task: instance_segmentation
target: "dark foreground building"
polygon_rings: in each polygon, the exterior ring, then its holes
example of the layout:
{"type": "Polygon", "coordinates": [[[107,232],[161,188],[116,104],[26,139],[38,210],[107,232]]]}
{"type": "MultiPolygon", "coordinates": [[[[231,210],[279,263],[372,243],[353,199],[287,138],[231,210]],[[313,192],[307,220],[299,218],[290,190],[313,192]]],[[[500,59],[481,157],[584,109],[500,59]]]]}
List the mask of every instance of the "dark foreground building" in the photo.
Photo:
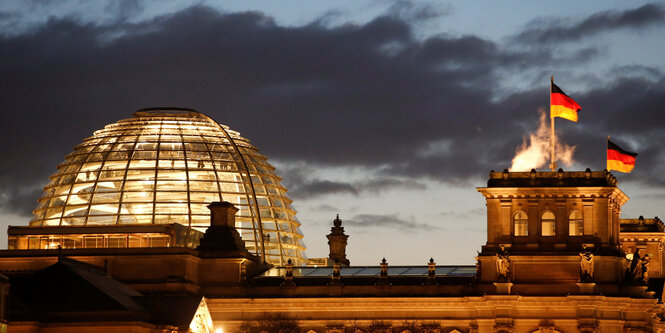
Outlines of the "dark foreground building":
{"type": "Polygon", "coordinates": [[[659,219],[620,219],[621,206],[628,200],[608,171],[556,172],[491,172],[487,185],[477,189],[487,200],[487,243],[480,248],[476,266],[439,266],[432,260],[412,266],[391,266],[385,260],[375,267],[351,266],[345,252],[347,238],[340,218],[335,219],[329,236],[330,258],[307,259],[296,215],[273,167],[239,134],[193,110],[154,109],[137,111],[133,117],[107,126],[75,148],[48,183],[29,227],[9,227],[9,250],[0,251],[0,287],[4,329],[11,332],[210,332],[258,331],[362,332],[665,332],[665,308],[662,303],[664,226],[659,219]]]}

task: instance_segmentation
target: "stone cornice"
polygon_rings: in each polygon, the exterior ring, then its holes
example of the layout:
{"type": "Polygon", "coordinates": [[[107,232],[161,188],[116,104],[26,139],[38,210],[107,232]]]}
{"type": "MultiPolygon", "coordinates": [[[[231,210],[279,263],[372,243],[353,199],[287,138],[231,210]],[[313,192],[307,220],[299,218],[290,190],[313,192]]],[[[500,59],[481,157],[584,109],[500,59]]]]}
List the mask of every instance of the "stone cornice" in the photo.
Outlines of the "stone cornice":
{"type": "Polygon", "coordinates": [[[526,188],[520,187],[478,187],[477,190],[487,199],[541,199],[545,198],[558,199],[569,199],[574,198],[587,199],[606,198],[616,202],[620,205],[625,204],[630,198],[617,187],[530,187],[526,188]]]}

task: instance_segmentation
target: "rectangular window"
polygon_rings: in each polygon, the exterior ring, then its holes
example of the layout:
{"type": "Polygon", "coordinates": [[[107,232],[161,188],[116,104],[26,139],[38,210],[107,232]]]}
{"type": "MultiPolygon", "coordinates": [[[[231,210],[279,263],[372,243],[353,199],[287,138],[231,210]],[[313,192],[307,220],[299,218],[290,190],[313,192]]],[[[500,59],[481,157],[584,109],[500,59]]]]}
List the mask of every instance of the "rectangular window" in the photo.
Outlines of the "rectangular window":
{"type": "Polygon", "coordinates": [[[525,221],[515,221],[515,226],[514,235],[517,236],[526,236],[528,235],[527,222],[525,221]]]}
{"type": "Polygon", "coordinates": [[[150,237],[150,247],[169,247],[169,237],[167,236],[154,236],[150,237]]]}
{"type": "Polygon", "coordinates": [[[542,224],[542,236],[554,236],[555,234],[555,229],[554,231],[555,223],[551,221],[543,221],[542,224]]]}
{"type": "Polygon", "coordinates": [[[103,237],[101,236],[84,236],[83,239],[83,247],[86,248],[102,248],[103,246],[103,237]]]}
{"type": "Polygon", "coordinates": [[[108,247],[111,248],[123,248],[127,247],[127,236],[119,235],[115,236],[108,236],[108,247]]]}
{"type": "Polygon", "coordinates": [[[572,236],[582,236],[583,234],[583,221],[570,221],[569,224],[569,235],[572,236]]]}

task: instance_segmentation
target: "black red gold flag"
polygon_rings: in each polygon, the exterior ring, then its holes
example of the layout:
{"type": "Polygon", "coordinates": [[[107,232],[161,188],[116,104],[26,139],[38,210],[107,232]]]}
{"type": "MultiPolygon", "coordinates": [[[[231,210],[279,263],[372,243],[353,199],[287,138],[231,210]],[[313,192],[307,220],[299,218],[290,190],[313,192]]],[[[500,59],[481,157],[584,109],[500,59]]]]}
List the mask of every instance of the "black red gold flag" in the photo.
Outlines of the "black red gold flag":
{"type": "Polygon", "coordinates": [[[578,112],[581,108],[573,99],[568,96],[557,86],[552,82],[551,85],[551,95],[550,102],[551,100],[550,115],[552,118],[556,117],[560,117],[566,119],[577,122],[578,118],[578,112]]]}
{"type": "Polygon", "coordinates": [[[607,171],[614,170],[625,173],[628,173],[632,171],[635,165],[637,153],[629,152],[621,148],[617,145],[608,139],[607,146],[607,171]]]}

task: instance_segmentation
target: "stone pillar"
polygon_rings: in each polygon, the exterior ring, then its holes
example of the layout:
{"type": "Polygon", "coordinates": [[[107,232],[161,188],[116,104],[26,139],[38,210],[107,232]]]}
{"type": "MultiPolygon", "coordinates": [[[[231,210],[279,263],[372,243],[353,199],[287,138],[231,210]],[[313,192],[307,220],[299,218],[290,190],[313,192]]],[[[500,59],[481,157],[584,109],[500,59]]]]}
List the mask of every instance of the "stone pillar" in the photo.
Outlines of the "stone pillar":
{"type": "Polygon", "coordinates": [[[214,202],[207,206],[211,212],[211,224],[207,229],[198,246],[198,257],[202,260],[198,261],[198,279],[202,295],[224,295],[226,286],[232,285],[236,286],[246,284],[252,277],[265,271],[269,266],[262,263],[260,258],[250,253],[245,246],[244,242],[235,227],[235,215],[238,210],[234,205],[228,202],[214,202]]]}
{"type": "Polygon", "coordinates": [[[240,210],[232,204],[228,202],[212,202],[208,207],[211,212],[211,226],[223,226],[233,228],[235,228],[235,214],[240,210]]]}
{"type": "Polygon", "coordinates": [[[330,250],[329,257],[329,261],[328,265],[331,266],[337,263],[343,266],[347,267],[350,265],[350,261],[346,257],[346,251],[347,241],[349,236],[344,233],[344,229],[342,226],[342,221],[338,214],[333,222],[334,225],[331,229],[331,233],[327,235],[330,250]]]}
{"type": "Polygon", "coordinates": [[[211,224],[200,241],[199,251],[234,251],[247,252],[245,245],[238,232],[235,227],[235,215],[239,209],[229,202],[214,202],[207,206],[211,212],[211,224]]]}

